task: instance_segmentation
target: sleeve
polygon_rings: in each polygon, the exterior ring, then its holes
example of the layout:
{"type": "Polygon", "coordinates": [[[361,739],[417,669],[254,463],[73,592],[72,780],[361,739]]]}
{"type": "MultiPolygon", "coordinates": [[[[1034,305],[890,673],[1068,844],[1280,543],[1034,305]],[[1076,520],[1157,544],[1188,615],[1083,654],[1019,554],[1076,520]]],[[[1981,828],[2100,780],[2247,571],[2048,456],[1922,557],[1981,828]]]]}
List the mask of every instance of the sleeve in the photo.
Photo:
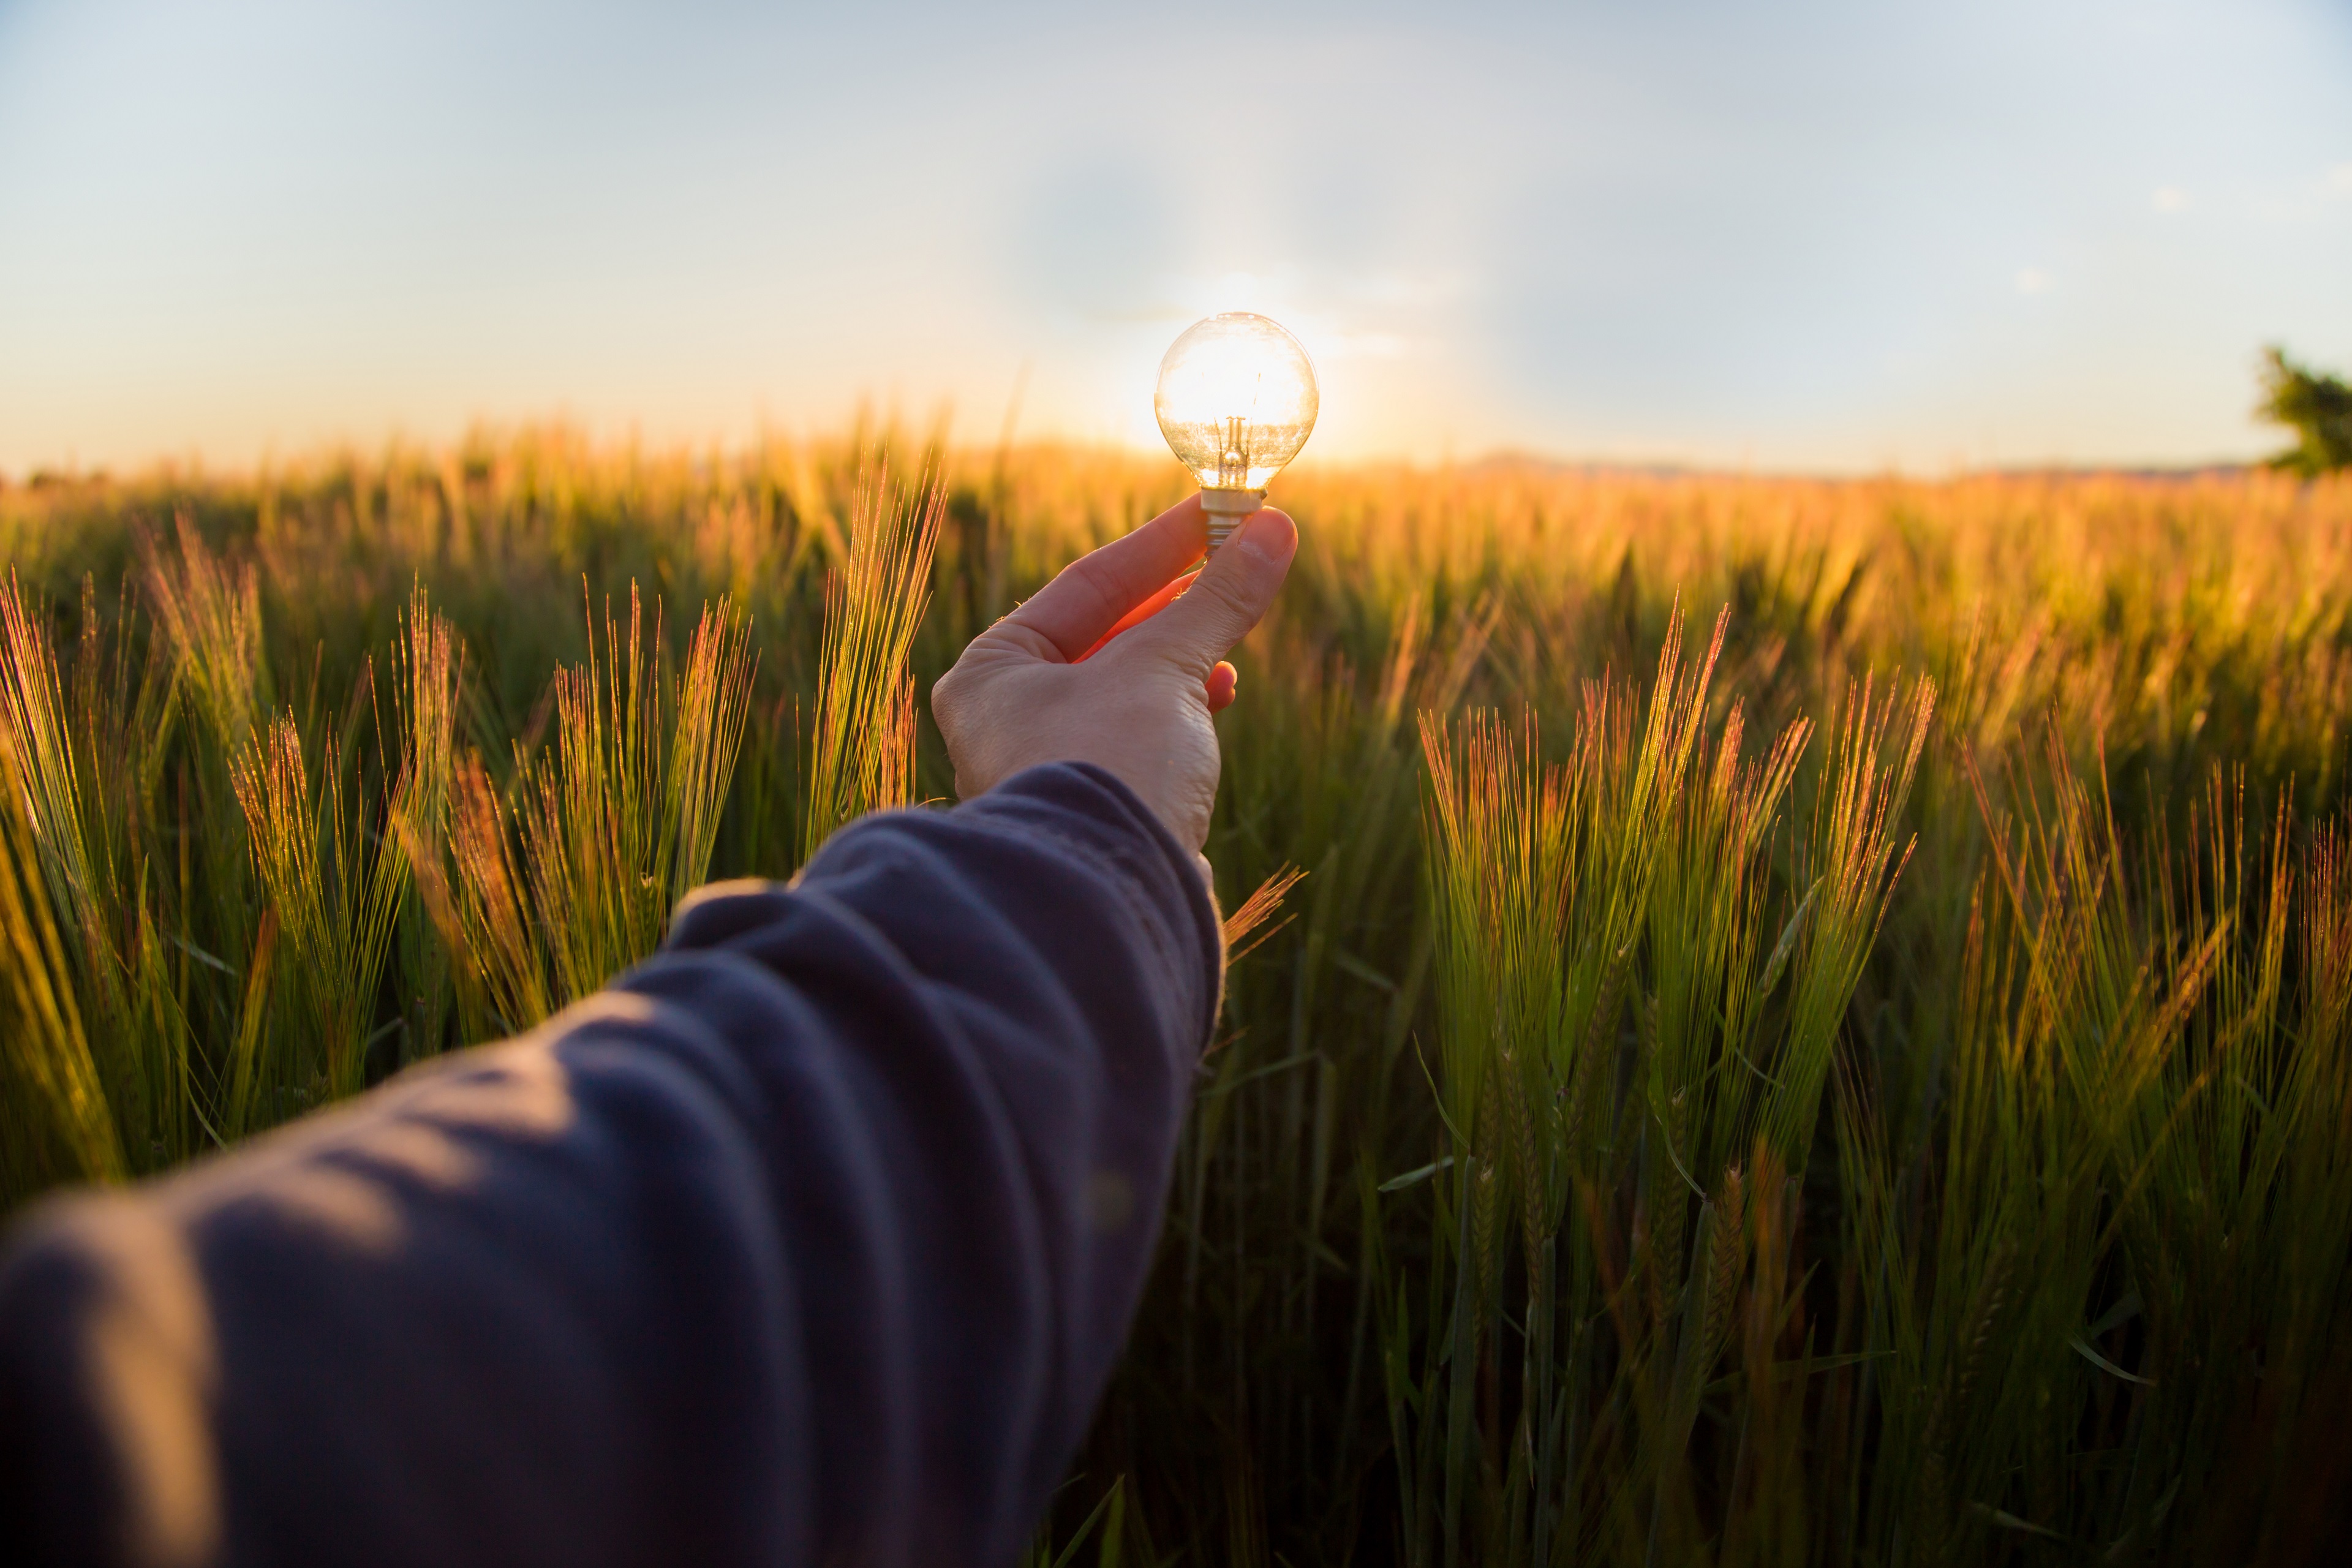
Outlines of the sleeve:
{"type": "Polygon", "coordinates": [[[20,1226],[0,1266],[0,1531],[16,1562],[94,1563],[1009,1564],[1078,1443],[1130,1321],[1150,1260],[1192,1073],[1215,1016],[1223,968],[1215,911],[1194,862],[1132,795],[1099,769],[1055,763],[953,810],[880,814],[840,833],[793,883],[714,886],[681,905],[664,952],[527,1037],[452,1057],[184,1175],[128,1192],[56,1200],[20,1226]]]}

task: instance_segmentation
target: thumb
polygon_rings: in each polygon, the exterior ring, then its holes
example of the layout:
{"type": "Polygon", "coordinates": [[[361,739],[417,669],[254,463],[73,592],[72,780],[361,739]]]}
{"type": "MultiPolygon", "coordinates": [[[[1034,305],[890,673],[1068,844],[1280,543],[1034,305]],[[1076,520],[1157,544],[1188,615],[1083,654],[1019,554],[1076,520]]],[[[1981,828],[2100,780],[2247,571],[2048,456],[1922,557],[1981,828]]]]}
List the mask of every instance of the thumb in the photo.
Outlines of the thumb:
{"type": "Polygon", "coordinates": [[[1184,595],[1129,635],[1197,679],[1204,679],[1219,660],[1255,626],[1274,602],[1296,553],[1297,536],[1294,521],[1277,509],[1263,509],[1250,515],[1210,560],[1184,595]]]}

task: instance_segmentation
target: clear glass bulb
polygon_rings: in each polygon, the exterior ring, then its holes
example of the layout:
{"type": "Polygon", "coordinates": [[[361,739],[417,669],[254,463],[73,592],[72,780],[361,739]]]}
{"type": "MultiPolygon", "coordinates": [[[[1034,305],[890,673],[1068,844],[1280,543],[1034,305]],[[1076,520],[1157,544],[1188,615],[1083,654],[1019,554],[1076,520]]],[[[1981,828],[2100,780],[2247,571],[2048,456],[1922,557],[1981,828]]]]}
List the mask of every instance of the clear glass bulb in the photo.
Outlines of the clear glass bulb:
{"type": "Polygon", "coordinates": [[[1289,332],[1267,317],[1246,312],[1228,312],[1196,322],[1177,339],[1162,360],[1154,406],[1164,438],[1202,488],[1204,508],[1211,515],[1213,550],[1240,516],[1256,509],[1267,482],[1297,454],[1312,431],[1319,406],[1314,370],[1306,351],[1289,332]]]}

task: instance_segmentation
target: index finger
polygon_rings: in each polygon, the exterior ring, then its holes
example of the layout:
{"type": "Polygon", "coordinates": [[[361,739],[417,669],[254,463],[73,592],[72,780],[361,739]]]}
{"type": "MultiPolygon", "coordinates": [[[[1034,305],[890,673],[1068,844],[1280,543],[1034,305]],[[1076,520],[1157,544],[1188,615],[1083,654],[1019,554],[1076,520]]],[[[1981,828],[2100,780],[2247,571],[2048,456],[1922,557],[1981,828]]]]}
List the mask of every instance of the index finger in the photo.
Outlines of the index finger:
{"type": "Polygon", "coordinates": [[[1066,663],[1081,658],[1133,608],[1164,586],[1202,555],[1208,535],[1197,492],[1128,534],[1073,563],[1004,619],[1044,638],[1066,663]]]}
{"type": "Polygon", "coordinates": [[[1198,572],[1194,570],[1182,573],[1140,601],[1082,653],[1069,662],[1082,662],[1099,651],[1118,636],[1155,616],[1182,594],[1197,577],[1198,572]]]}

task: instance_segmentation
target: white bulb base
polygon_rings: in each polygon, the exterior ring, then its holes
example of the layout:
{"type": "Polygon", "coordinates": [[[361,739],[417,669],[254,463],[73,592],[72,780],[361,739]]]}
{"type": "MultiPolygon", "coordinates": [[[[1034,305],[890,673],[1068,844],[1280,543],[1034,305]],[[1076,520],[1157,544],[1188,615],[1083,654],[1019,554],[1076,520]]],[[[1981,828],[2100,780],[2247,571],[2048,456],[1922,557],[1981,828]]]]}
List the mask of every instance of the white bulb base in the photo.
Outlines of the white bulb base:
{"type": "Polygon", "coordinates": [[[1248,516],[1263,507],[1265,492],[1262,489],[1246,489],[1203,488],[1200,493],[1201,504],[1208,524],[1207,555],[1213,557],[1239,524],[1248,516]]]}

